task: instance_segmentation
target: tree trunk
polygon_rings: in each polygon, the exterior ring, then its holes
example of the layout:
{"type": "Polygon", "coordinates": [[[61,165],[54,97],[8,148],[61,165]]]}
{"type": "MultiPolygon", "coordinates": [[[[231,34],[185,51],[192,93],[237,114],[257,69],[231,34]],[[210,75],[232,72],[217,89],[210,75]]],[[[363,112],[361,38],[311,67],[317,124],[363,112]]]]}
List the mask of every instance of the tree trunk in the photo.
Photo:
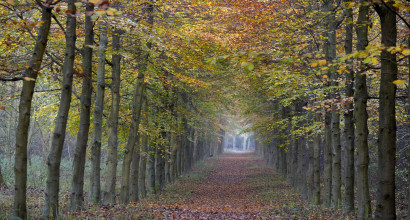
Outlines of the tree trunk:
{"type": "Polygon", "coordinates": [[[97,82],[96,100],[95,101],[93,122],[94,126],[94,138],[92,142],[91,153],[91,164],[90,185],[88,201],[95,204],[100,203],[101,197],[100,175],[101,165],[101,148],[103,116],[104,101],[105,85],[105,70],[106,50],[108,41],[107,34],[107,28],[105,23],[101,29],[98,52],[97,82]]]}
{"type": "MultiPolygon", "coordinates": [[[[332,101],[331,124],[331,142],[332,166],[331,179],[331,207],[336,208],[341,208],[341,152],[340,129],[340,116],[337,104],[332,101]]],[[[326,42],[327,51],[326,56],[328,63],[331,63],[336,57],[336,33],[337,25],[335,15],[336,11],[333,5],[333,0],[327,0],[326,5],[326,10],[329,14],[328,15],[328,32],[326,42]]],[[[338,73],[333,70],[328,73],[331,87],[338,87],[338,73]]],[[[335,88],[331,93],[330,98],[336,99],[340,98],[337,90],[335,88]]]]}
{"type": "MultiPolygon", "coordinates": [[[[368,133],[369,135],[367,120],[368,120],[367,105],[367,100],[368,98],[366,80],[365,67],[362,62],[360,68],[356,74],[355,81],[354,106],[354,118],[356,130],[357,161],[357,178],[356,182],[357,186],[358,208],[358,219],[371,219],[372,215],[371,203],[369,191],[368,174],[369,157],[368,146],[368,133]]],[[[367,0],[362,0],[360,5],[358,18],[356,26],[357,38],[358,38],[357,49],[359,51],[365,50],[368,44],[368,23],[369,21],[368,16],[369,6],[367,0]]]]}
{"type": "MultiPolygon", "coordinates": [[[[396,54],[390,52],[385,47],[381,54],[381,72],[379,100],[379,119],[378,142],[378,179],[375,219],[396,219],[395,194],[395,175],[396,153],[396,120],[395,109],[396,87],[393,81],[397,79],[397,65],[396,54]]],[[[380,17],[382,37],[381,44],[386,47],[391,47],[396,46],[397,37],[396,16],[396,9],[393,2],[387,2],[379,5],[375,3],[375,8],[380,17]]]]}
{"type": "Polygon", "coordinates": [[[124,32],[120,30],[115,30],[113,36],[112,45],[114,53],[112,56],[112,82],[110,87],[112,95],[111,110],[109,118],[107,123],[108,129],[107,166],[107,176],[105,185],[104,198],[104,203],[115,203],[115,196],[116,176],[118,160],[117,161],[118,154],[117,150],[118,146],[118,121],[120,102],[121,61],[120,48],[121,44],[120,39],[120,35],[124,32]]]}
{"type": "Polygon", "coordinates": [[[157,193],[156,192],[155,184],[155,155],[156,149],[152,144],[148,147],[150,148],[148,153],[147,166],[147,178],[148,188],[147,186],[148,193],[153,194],[157,193]]]}
{"type": "Polygon", "coordinates": [[[121,188],[120,199],[120,203],[125,204],[129,203],[129,193],[130,171],[130,166],[132,161],[132,157],[137,140],[141,115],[141,111],[145,84],[144,83],[144,76],[140,69],[137,79],[133,101],[132,121],[130,127],[128,141],[125,150],[124,154],[124,158],[122,170],[121,188]]]}
{"type": "Polygon", "coordinates": [[[136,142],[135,147],[136,148],[133,153],[132,158],[131,168],[130,179],[129,186],[130,184],[130,195],[131,199],[129,200],[132,202],[136,202],[139,200],[138,189],[139,168],[140,158],[140,135],[138,135],[137,138],[136,142]]]}
{"type": "Polygon", "coordinates": [[[81,100],[80,125],[78,133],[73,164],[73,170],[72,185],[70,203],[70,211],[78,211],[82,209],[84,197],[83,198],[84,175],[86,149],[88,141],[90,122],[91,99],[92,91],[92,54],[93,50],[92,48],[94,35],[93,30],[93,22],[89,14],[94,11],[94,6],[89,4],[86,5],[85,28],[85,39],[83,51],[83,76],[81,100]]]}
{"type": "MultiPolygon", "coordinates": [[[[315,134],[314,138],[313,149],[314,147],[313,158],[314,162],[313,163],[313,192],[314,202],[315,206],[320,204],[320,153],[321,135],[319,134],[315,134]]],[[[321,114],[316,112],[315,117],[315,121],[319,123],[322,119],[321,118],[321,114]]]]}
{"type": "Polygon", "coordinates": [[[165,172],[164,167],[165,163],[164,158],[164,150],[161,148],[164,146],[158,146],[155,153],[155,178],[156,188],[157,192],[163,191],[162,190],[164,185],[165,175],[164,177],[165,172]]]}
{"type": "MultiPolygon", "coordinates": [[[[146,196],[146,186],[145,182],[146,172],[146,167],[148,155],[149,154],[148,149],[148,138],[146,134],[142,134],[142,137],[140,147],[140,153],[138,182],[138,194],[140,199],[145,198],[146,196]]],[[[148,126],[148,105],[147,98],[144,98],[143,111],[145,115],[143,116],[142,121],[144,127],[148,126]]]]}
{"type": "MultiPolygon", "coordinates": [[[[407,121],[409,131],[410,129],[410,56],[408,56],[408,84],[407,88],[408,88],[407,94],[408,98],[407,107],[408,107],[407,112],[407,121]]],[[[407,220],[410,220],[410,162],[409,162],[408,173],[408,181],[407,181],[409,185],[408,186],[407,205],[407,220]]],[[[409,35],[408,42],[408,46],[410,49],[410,37],[409,35]]],[[[407,153],[407,157],[410,158],[410,153],[408,150],[407,153]]],[[[408,160],[409,161],[409,158],[408,160]]]]}
{"type": "MultiPolygon", "coordinates": [[[[350,101],[346,105],[344,116],[345,125],[344,132],[346,142],[345,147],[345,172],[344,179],[345,184],[344,207],[344,213],[352,213],[354,210],[354,148],[355,134],[353,116],[353,105],[350,101]]],[[[345,54],[351,54],[353,50],[353,12],[352,8],[345,8],[346,18],[346,28],[345,49],[345,54]]],[[[354,93],[353,85],[354,79],[354,74],[352,66],[352,61],[350,58],[347,62],[346,85],[345,89],[345,93],[346,97],[353,97],[354,93]]]]}
{"type": "Polygon", "coordinates": [[[15,177],[14,208],[14,215],[25,220],[27,217],[26,195],[27,175],[27,153],[28,131],[30,123],[31,111],[31,106],[36,80],[40,69],[44,54],[47,45],[51,22],[52,12],[52,7],[47,7],[43,5],[39,5],[42,7],[42,16],[41,20],[42,24],[40,28],[34,49],[28,67],[25,71],[23,76],[29,78],[28,80],[24,80],[20,98],[18,122],[16,136],[16,142],[15,165],[14,169],[15,177]]]}
{"type": "Polygon", "coordinates": [[[331,197],[332,175],[332,166],[331,141],[332,137],[331,136],[331,124],[330,126],[331,119],[331,115],[328,111],[325,114],[325,133],[324,154],[324,169],[323,176],[324,182],[323,197],[322,202],[324,207],[330,207],[331,197]]]}
{"type": "Polygon", "coordinates": [[[72,94],[72,87],[74,67],[75,53],[76,29],[76,16],[72,16],[75,14],[76,8],[75,4],[76,0],[70,0],[68,3],[68,10],[72,11],[72,13],[67,14],[66,42],[65,55],[62,72],[63,74],[63,78],[61,95],[60,104],[56,120],[50,147],[51,147],[47,160],[47,178],[45,200],[45,204],[43,212],[43,218],[55,218],[58,216],[59,200],[59,187],[60,169],[61,157],[66,133],[66,129],[72,94]]]}
{"type": "Polygon", "coordinates": [[[308,167],[306,174],[307,191],[308,198],[311,203],[314,203],[313,188],[314,185],[313,184],[314,175],[313,168],[314,158],[314,154],[313,143],[310,137],[309,137],[307,142],[307,146],[308,156],[309,160],[308,167]]]}

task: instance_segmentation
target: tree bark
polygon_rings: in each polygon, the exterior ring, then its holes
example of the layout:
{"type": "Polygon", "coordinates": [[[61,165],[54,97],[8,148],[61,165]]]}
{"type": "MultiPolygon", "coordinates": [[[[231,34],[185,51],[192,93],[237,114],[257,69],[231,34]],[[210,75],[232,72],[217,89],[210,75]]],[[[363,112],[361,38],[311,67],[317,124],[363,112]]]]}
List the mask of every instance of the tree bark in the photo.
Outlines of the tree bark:
{"type": "Polygon", "coordinates": [[[137,138],[136,142],[135,147],[136,148],[133,153],[132,158],[131,168],[130,179],[129,186],[130,184],[130,195],[131,199],[130,200],[131,202],[135,202],[139,201],[139,197],[138,192],[139,191],[138,186],[139,171],[140,155],[140,135],[138,135],[137,138]]]}
{"type": "MultiPolygon", "coordinates": [[[[396,153],[396,120],[395,109],[396,87],[393,81],[397,79],[397,65],[396,54],[390,52],[385,47],[381,54],[381,73],[379,98],[379,119],[378,142],[378,175],[377,194],[375,219],[396,219],[395,192],[395,175],[396,153]]],[[[381,44],[386,47],[391,47],[396,46],[397,37],[396,8],[391,1],[380,4],[374,4],[376,12],[378,13],[381,21],[381,33],[382,31],[381,44]]]]}
{"type": "Polygon", "coordinates": [[[157,193],[156,192],[155,184],[155,155],[156,147],[153,147],[152,143],[149,147],[150,148],[148,153],[147,166],[147,181],[148,185],[147,187],[148,193],[153,194],[157,193]]]}
{"type": "Polygon", "coordinates": [[[94,126],[94,138],[92,142],[91,153],[91,164],[90,185],[88,201],[95,204],[100,203],[101,199],[101,185],[100,181],[101,159],[102,132],[104,100],[105,86],[105,70],[106,50],[108,42],[107,33],[107,24],[103,24],[103,26],[101,29],[98,52],[97,82],[96,100],[95,101],[93,122],[94,126]]]}
{"type": "Polygon", "coordinates": [[[58,216],[59,208],[59,185],[61,157],[65,139],[66,133],[67,122],[70,108],[72,92],[72,88],[74,68],[75,54],[76,30],[76,16],[72,15],[76,13],[76,5],[75,7],[76,0],[70,0],[68,3],[68,9],[71,13],[67,14],[66,31],[66,42],[65,55],[62,72],[63,78],[60,104],[57,115],[51,142],[50,151],[47,160],[47,178],[45,199],[45,203],[43,213],[43,218],[55,218],[58,216]]]}
{"type": "Polygon", "coordinates": [[[107,152],[108,156],[107,161],[107,168],[108,168],[104,194],[104,203],[115,203],[115,194],[116,176],[118,160],[117,159],[118,154],[117,150],[118,146],[118,121],[120,102],[121,60],[120,48],[121,44],[121,40],[120,35],[124,32],[120,30],[115,30],[113,35],[112,44],[113,49],[114,53],[112,56],[112,82],[110,86],[112,95],[111,110],[109,118],[107,123],[108,129],[108,143],[107,152]]]}
{"type": "MultiPolygon", "coordinates": [[[[315,134],[314,138],[313,147],[313,161],[314,159],[313,166],[313,190],[314,204],[319,206],[320,202],[320,153],[321,135],[319,134],[315,134]]],[[[321,118],[321,114],[319,113],[315,113],[315,121],[319,123],[322,119],[321,118]]]]}
{"type": "MultiPolygon", "coordinates": [[[[345,187],[344,202],[344,213],[352,213],[354,209],[354,154],[355,130],[353,118],[353,105],[350,101],[346,105],[344,116],[345,125],[344,132],[346,142],[345,147],[345,164],[344,183],[345,187]]],[[[345,44],[345,55],[353,53],[353,8],[345,8],[346,20],[345,29],[346,33],[345,44]]],[[[345,95],[349,98],[354,96],[354,74],[352,66],[352,60],[348,59],[346,62],[348,67],[347,68],[346,78],[345,95]]],[[[345,0],[346,2],[349,0],[345,0]]]]}
{"type": "MultiPolygon", "coordinates": [[[[361,62],[359,70],[356,74],[355,81],[354,106],[354,118],[356,130],[357,161],[357,178],[356,182],[357,186],[358,208],[358,219],[371,219],[372,215],[371,203],[369,191],[368,174],[369,157],[368,146],[368,133],[369,135],[367,120],[368,120],[367,105],[368,94],[367,91],[365,67],[361,62]]],[[[360,2],[359,13],[356,28],[358,42],[357,43],[357,50],[361,51],[365,50],[368,44],[368,25],[369,21],[368,16],[369,6],[367,0],[363,0],[360,2]]]]}
{"type": "Polygon", "coordinates": [[[330,126],[331,119],[331,115],[328,111],[325,114],[325,133],[324,154],[324,172],[323,174],[324,182],[323,197],[322,202],[324,207],[330,207],[331,198],[332,176],[332,164],[331,143],[331,124],[330,126]]]}
{"type": "Polygon", "coordinates": [[[39,5],[42,7],[42,15],[41,20],[42,24],[39,30],[33,53],[27,68],[24,73],[24,77],[31,78],[28,80],[24,80],[20,97],[18,121],[16,136],[16,142],[15,165],[14,169],[15,177],[14,206],[13,211],[15,216],[23,219],[27,218],[26,192],[27,178],[27,156],[28,136],[28,132],[30,124],[31,112],[31,105],[36,81],[47,45],[51,23],[52,11],[53,7],[43,5],[39,5]]]}
{"type": "Polygon", "coordinates": [[[128,140],[124,154],[124,159],[123,163],[121,184],[120,203],[125,204],[129,203],[129,193],[130,171],[130,166],[132,161],[132,157],[137,140],[138,134],[141,115],[141,111],[145,84],[144,83],[144,76],[140,69],[139,75],[138,73],[137,79],[133,101],[132,120],[129,132],[128,140]]]}
{"type": "Polygon", "coordinates": [[[94,11],[94,5],[90,4],[86,4],[85,27],[85,39],[83,51],[83,76],[81,100],[80,125],[77,136],[77,140],[73,165],[73,172],[70,205],[70,211],[78,211],[82,209],[83,205],[83,199],[84,174],[86,150],[88,141],[90,122],[91,99],[92,91],[92,54],[93,50],[92,48],[94,36],[93,29],[93,22],[89,14],[94,11]]]}
{"type": "MultiPolygon", "coordinates": [[[[146,176],[146,166],[149,155],[148,148],[148,139],[147,134],[142,134],[142,137],[140,147],[140,153],[138,183],[138,194],[140,199],[145,198],[146,196],[146,186],[145,182],[146,176]]],[[[142,118],[142,122],[145,129],[148,125],[148,104],[146,96],[144,99],[143,110],[144,114],[142,118]]]]}

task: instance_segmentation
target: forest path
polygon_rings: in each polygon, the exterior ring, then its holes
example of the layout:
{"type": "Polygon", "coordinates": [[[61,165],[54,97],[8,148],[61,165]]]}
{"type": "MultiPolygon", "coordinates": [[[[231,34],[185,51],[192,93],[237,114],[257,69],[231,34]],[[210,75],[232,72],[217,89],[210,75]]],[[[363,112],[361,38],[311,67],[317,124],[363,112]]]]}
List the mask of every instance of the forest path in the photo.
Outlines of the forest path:
{"type": "Polygon", "coordinates": [[[138,205],[141,212],[136,215],[156,219],[350,219],[339,211],[332,211],[309,205],[307,201],[301,200],[299,194],[277,174],[270,168],[266,167],[265,161],[251,153],[226,153],[218,157],[207,159],[189,173],[167,187],[162,194],[144,201],[138,205]]]}
{"type": "MultiPolygon", "coordinates": [[[[254,168],[263,166],[264,161],[250,153],[225,153],[219,157],[207,159],[201,166],[208,166],[208,169],[200,166],[196,168],[203,171],[208,170],[207,177],[189,181],[190,174],[188,174],[188,181],[181,181],[188,184],[183,187],[188,191],[189,196],[173,204],[165,205],[160,202],[151,205],[154,209],[156,213],[155,218],[184,219],[184,218],[191,219],[263,219],[264,217],[260,216],[263,205],[259,199],[256,190],[252,189],[249,179],[253,177],[261,174],[262,170],[254,168]]],[[[173,195],[169,193],[169,187],[164,192],[165,196],[173,195]]]]}

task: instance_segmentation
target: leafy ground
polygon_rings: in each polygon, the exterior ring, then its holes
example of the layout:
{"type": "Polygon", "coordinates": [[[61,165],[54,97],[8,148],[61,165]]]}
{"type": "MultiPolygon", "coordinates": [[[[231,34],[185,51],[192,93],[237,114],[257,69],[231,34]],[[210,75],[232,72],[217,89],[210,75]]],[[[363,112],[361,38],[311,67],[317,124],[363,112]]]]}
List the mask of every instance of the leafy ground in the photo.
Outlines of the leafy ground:
{"type": "MultiPolygon", "coordinates": [[[[183,176],[176,182],[167,186],[161,195],[153,195],[140,202],[126,206],[88,205],[84,212],[63,214],[62,219],[196,219],[349,219],[354,217],[344,215],[339,211],[333,211],[310,205],[305,201],[299,199],[299,195],[278,175],[271,169],[266,167],[264,161],[250,153],[237,154],[227,153],[217,158],[210,158],[194,167],[192,172],[183,176]]],[[[42,202],[38,199],[43,197],[42,190],[29,189],[29,212],[33,219],[40,215],[42,202]]],[[[2,219],[11,212],[11,204],[6,205],[4,201],[0,205],[0,213],[2,219]]],[[[1,197],[10,195],[10,190],[1,190],[1,197]]],[[[68,198],[62,198],[64,211],[68,198]]]]}

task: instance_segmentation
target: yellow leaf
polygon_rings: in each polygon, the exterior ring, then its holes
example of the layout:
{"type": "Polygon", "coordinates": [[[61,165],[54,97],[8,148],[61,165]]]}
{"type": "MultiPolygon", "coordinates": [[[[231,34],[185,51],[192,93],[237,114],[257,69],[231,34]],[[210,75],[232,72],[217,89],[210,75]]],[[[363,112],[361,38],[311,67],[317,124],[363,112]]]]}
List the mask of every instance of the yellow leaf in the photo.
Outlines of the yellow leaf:
{"type": "Polygon", "coordinates": [[[327,61],[326,63],[326,60],[320,60],[318,61],[319,65],[326,65],[327,61]]]}
{"type": "Polygon", "coordinates": [[[325,79],[327,79],[329,77],[326,75],[321,76],[325,79]]]}
{"type": "Polygon", "coordinates": [[[376,58],[371,58],[371,63],[375,65],[378,64],[378,59],[376,58]]]}
{"type": "Polygon", "coordinates": [[[404,56],[406,56],[410,55],[410,49],[404,49],[402,52],[404,56]]]}
{"type": "Polygon", "coordinates": [[[393,84],[397,85],[401,85],[407,83],[403,80],[396,80],[392,82],[394,83],[393,84]]]}
{"type": "Polygon", "coordinates": [[[341,67],[337,72],[340,74],[344,72],[345,70],[345,68],[341,67]]]}
{"type": "Polygon", "coordinates": [[[318,63],[314,62],[316,63],[312,63],[311,66],[314,67],[318,66],[318,63]]]}

